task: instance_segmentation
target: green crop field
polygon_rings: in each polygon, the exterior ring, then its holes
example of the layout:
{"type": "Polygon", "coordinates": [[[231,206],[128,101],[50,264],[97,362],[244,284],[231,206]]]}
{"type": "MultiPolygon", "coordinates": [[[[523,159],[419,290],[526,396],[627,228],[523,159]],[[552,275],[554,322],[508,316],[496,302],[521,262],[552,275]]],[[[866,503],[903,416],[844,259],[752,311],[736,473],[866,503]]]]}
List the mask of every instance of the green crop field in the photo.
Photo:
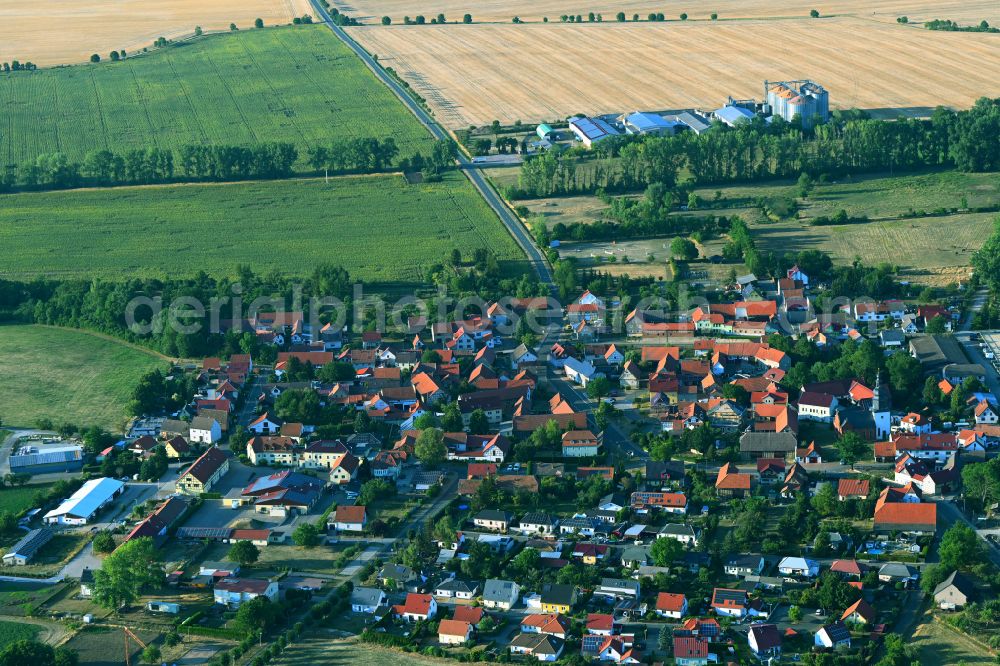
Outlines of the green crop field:
{"type": "MultiPolygon", "coordinates": [[[[33,499],[37,492],[48,490],[48,484],[32,484],[23,486],[0,488],[0,512],[8,512],[16,515],[25,510],[33,507],[33,499]]],[[[4,329],[0,327],[0,336],[4,329]]]]}
{"type": "Polygon", "coordinates": [[[443,260],[454,246],[470,257],[474,248],[488,248],[511,274],[519,269],[523,255],[505,228],[463,176],[451,172],[443,182],[411,185],[398,175],[279,181],[228,184],[182,185],[19,194],[0,197],[0,246],[5,249],[0,275],[21,278],[34,275],[91,276],[118,279],[136,276],[179,276],[204,270],[212,274],[235,274],[238,264],[247,264],[258,271],[276,270],[286,274],[307,274],[319,263],[341,264],[357,279],[368,281],[418,280],[422,267],[443,260]]]}
{"type": "Polygon", "coordinates": [[[250,144],[267,141],[294,142],[302,156],[306,147],[338,137],[394,137],[403,157],[431,144],[431,136],[381,82],[326,27],[313,25],[243,31],[206,37],[120,62],[111,62],[0,75],[0,164],[19,164],[45,153],[62,152],[75,161],[95,149],[171,148],[187,144],[250,144]]]}
{"type": "Polygon", "coordinates": [[[10,644],[19,640],[32,639],[36,637],[40,632],[41,628],[35,625],[11,622],[7,621],[0,621],[0,650],[10,644]]]}
{"type": "MultiPolygon", "coordinates": [[[[57,424],[68,422],[82,426],[97,425],[120,428],[125,418],[125,406],[139,377],[152,369],[165,366],[165,362],[151,354],[124,344],[83,332],[39,326],[1,326],[0,331],[0,378],[0,407],[5,422],[11,425],[32,426],[41,418],[49,418],[57,424]]],[[[20,493],[22,489],[0,491],[0,502],[7,492],[20,493]]],[[[35,491],[31,490],[25,499],[29,502],[35,491]]]]}

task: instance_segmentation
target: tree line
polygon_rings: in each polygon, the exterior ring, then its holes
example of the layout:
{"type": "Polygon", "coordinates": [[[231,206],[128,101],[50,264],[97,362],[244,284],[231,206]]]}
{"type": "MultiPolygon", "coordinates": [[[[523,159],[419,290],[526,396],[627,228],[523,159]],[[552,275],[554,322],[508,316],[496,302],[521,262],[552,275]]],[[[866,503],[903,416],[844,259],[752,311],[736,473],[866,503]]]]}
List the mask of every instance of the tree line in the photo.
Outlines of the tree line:
{"type": "Polygon", "coordinates": [[[186,145],[177,150],[155,148],[133,149],[122,153],[108,150],[91,151],[80,161],[72,161],[63,153],[47,153],[8,169],[0,177],[0,191],[65,189],[84,186],[107,186],[164,183],[173,182],[179,179],[205,181],[279,178],[290,175],[298,154],[294,146],[286,143],[264,143],[250,146],[218,145],[214,146],[186,145]]]}
{"type": "Polygon", "coordinates": [[[969,171],[990,171],[1000,169],[1000,99],[981,98],[971,109],[957,112],[942,108],[936,109],[930,118],[887,121],[870,119],[857,112],[844,113],[809,130],[777,118],[769,125],[760,118],[732,129],[717,124],[711,131],[700,134],[684,132],[675,136],[619,136],[600,141],[590,153],[575,149],[563,152],[550,151],[523,163],[517,187],[506,189],[506,195],[513,199],[593,192],[600,188],[612,192],[634,191],[655,182],[674,186],[679,172],[687,172],[695,184],[715,183],[797,177],[802,173],[835,175],[889,170],[901,171],[945,167],[969,171]],[[579,165],[593,157],[614,158],[608,166],[599,164],[592,173],[582,174],[579,165]]]}

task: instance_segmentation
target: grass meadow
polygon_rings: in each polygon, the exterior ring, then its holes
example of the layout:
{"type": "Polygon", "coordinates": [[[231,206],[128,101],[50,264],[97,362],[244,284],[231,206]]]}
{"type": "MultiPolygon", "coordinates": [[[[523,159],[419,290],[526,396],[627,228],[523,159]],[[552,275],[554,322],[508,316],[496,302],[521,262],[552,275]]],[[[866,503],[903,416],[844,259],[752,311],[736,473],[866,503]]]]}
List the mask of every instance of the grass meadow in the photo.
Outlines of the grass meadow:
{"type": "MultiPolygon", "coordinates": [[[[48,484],[32,484],[18,487],[12,487],[8,486],[0,489],[0,513],[7,512],[12,513],[16,515],[23,511],[33,507],[33,498],[38,492],[48,490],[48,484]]],[[[4,328],[0,328],[0,335],[2,335],[4,328]]]]}
{"type": "Polygon", "coordinates": [[[10,644],[20,640],[27,640],[34,639],[41,630],[41,628],[35,625],[5,621],[0,621],[0,651],[10,644]]]}
{"type": "MultiPolygon", "coordinates": [[[[32,426],[41,418],[48,418],[57,424],[68,422],[83,426],[98,425],[120,429],[126,417],[125,407],[140,376],[155,368],[165,366],[165,362],[158,357],[127,345],[84,332],[32,325],[0,326],[0,378],[0,404],[5,422],[17,426],[32,426]]],[[[36,489],[28,488],[0,491],[0,508],[9,503],[30,502],[36,489]]]]}
{"type": "Polygon", "coordinates": [[[310,25],[235,32],[209,36],[122,61],[0,75],[0,164],[20,164],[41,154],[60,152],[77,161],[92,150],[107,149],[118,152],[141,147],[175,148],[187,144],[251,144],[269,141],[293,142],[303,156],[307,147],[338,137],[394,137],[403,156],[430,146],[431,136],[382,83],[324,26],[310,25]]]}
{"type": "Polygon", "coordinates": [[[155,186],[20,194],[0,197],[0,246],[6,249],[0,275],[16,279],[31,276],[125,278],[141,275],[154,277],[188,275],[204,270],[212,274],[236,273],[237,265],[246,264],[261,272],[273,269],[289,275],[310,273],[318,263],[342,264],[355,278],[366,281],[404,281],[420,279],[423,267],[444,259],[454,246],[470,257],[474,248],[488,248],[504,266],[524,257],[506,229],[462,175],[451,172],[441,183],[409,184],[399,175],[296,180],[225,184],[155,186]]]}

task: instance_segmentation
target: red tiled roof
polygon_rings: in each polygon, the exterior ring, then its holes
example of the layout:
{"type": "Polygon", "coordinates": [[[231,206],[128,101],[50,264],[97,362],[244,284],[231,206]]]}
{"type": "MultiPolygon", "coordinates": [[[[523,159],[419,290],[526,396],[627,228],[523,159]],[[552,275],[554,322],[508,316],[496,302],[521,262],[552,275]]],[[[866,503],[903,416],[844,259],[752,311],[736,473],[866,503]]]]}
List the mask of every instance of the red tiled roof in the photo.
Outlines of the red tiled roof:
{"type": "Polygon", "coordinates": [[[660,592],[657,597],[655,609],[666,612],[680,612],[683,608],[686,599],[684,594],[660,592]]]}
{"type": "Polygon", "coordinates": [[[870,482],[866,479],[854,479],[844,478],[839,480],[838,485],[838,496],[843,497],[865,497],[869,494],[870,482]]]}

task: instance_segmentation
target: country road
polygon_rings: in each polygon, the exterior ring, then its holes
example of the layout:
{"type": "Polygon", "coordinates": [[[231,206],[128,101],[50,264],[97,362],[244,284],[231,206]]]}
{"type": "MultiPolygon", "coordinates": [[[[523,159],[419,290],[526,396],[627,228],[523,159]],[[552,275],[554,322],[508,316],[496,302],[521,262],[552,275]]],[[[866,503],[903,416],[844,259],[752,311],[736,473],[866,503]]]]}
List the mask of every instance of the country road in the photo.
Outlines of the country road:
{"type": "MultiPolygon", "coordinates": [[[[525,253],[541,282],[551,286],[553,282],[552,275],[546,260],[520,221],[504,203],[476,166],[459,151],[457,158],[462,171],[506,226],[515,240],[525,253]]],[[[406,91],[392,76],[339,26],[334,24],[330,15],[318,0],[310,0],[322,23],[323,23],[360,58],[369,68],[400,100],[428,130],[436,140],[451,140],[452,138],[406,91]]]]}

